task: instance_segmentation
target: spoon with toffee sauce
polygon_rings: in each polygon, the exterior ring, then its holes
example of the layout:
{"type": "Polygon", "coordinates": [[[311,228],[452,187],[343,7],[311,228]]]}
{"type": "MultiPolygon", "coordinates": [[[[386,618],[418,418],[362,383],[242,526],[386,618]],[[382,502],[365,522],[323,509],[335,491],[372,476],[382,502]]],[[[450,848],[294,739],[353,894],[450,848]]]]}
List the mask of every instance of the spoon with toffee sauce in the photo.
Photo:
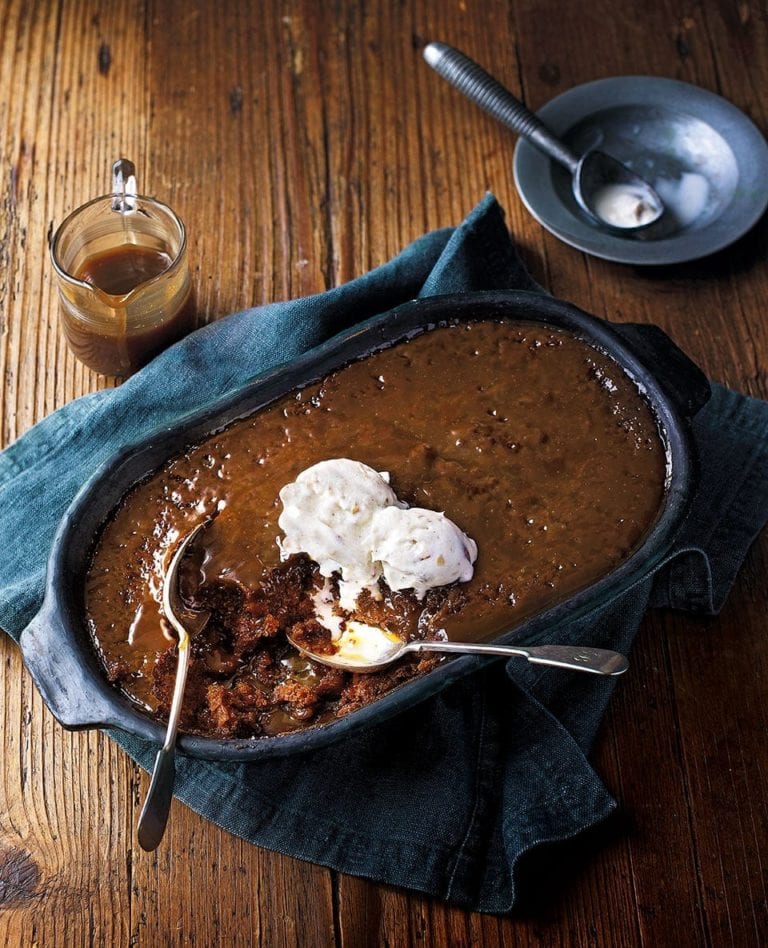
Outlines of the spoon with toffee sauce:
{"type": "Polygon", "coordinates": [[[595,647],[563,645],[517,646],[430,640],[418,640],[408,642],[381,628],[352,620],[348,622],[340,637],[329,643],[329,651],[323,652],[312,650],[298,640],[286,635],[293,646],[314,661],[350,672],[365,673],[379,671],[410,653],[435,652],[450,654],[473,654],[487,656],[523,657],[532,663],[601,675],[616,676],[625,672],[630,666],[626,657],[614,651],[595,647]]]}
{"type": "Polygon", "coordinates": [[[163,838],[169,814],[175,780],[175,746],[189,663],[191,638],[201,632],[207,623],[210,616],[209,612],[190,609],[182,598],[179,586],[180,566],[195,538],[210,523],[210,519],[198,525],[179,541],[163,580],[162,595],[162,609],[165,617],[178,635],[178,663],[165,741],[156,758],[150,785],[139,819],[137,833],[139,844],[146,851],[154,851],[163,838]]]}

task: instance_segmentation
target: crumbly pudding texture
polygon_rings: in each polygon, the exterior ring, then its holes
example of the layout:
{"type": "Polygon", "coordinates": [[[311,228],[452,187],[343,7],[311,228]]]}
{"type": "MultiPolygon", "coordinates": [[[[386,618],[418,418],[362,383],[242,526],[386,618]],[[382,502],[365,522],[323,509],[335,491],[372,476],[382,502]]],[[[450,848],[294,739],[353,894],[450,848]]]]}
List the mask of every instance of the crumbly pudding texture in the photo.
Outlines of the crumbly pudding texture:
{"type": "Polygon", "coordinates": [[[667,456],[652,413],[634,384],[611,358],[567,333],[532,323],[490,320],[439,327],[353,363],[241,420],[171,461],[128,493],[99,536],[86,581],[89,627],[111,682],[161,720],[167,716],[176,668],[176,647],[159,610],[161,581],[177,539],[216,510],[218,514],[203,535],[202,549],[186,561],[181,583],[187,595],[212,613],[206,629],[194,640],[182,724],[187,731],[218,737],[259,737],[323,723],[351,712],[438,663],[437,657],[410,657],[376,674],[352,674],[324,667],[301,656],[284,638],[287,630],[322,649],[329,638],[314,618],[314,600],[323,582],[315,563],[299,552],[281,562],[278,544],[281,489],[309,466],[330,458],[353,458],[389,475],[397,497],[412,506],[445,512],[479,547],[472,580],[430,590],[422,600],[408,590],[392,591],[380,580],[381,599],[362,593],[355,617],[409,639],[446,636],[456,640],[488,640],[599,579],[626,558],[652,527],[662,504],[667,456]]]}

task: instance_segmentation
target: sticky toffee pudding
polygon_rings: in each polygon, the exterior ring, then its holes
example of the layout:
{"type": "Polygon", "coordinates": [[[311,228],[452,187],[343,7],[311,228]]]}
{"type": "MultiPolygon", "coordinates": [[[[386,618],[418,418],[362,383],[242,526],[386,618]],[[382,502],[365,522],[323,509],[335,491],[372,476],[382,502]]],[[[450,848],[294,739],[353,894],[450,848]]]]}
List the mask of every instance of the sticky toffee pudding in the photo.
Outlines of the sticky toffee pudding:
{"type": "Polygon", "coordinates": [[[365,591],[358,599],[354,617],[409,638],[488,640],[601,578],[626,559],[652,527],[663,501],[667,456],[653,414],[632,380],[610,357],[568,333],[535,323],[484,320],[434,328],[346,366],[213,434],[133,488],[101,531],[88,572],[86,594],[90,630],[111,682],[161,720],[167,714],[176,668],[175,644],[159,610],[162,575],[178,538],[206,517],[215,516],[198,551],[185,562],[183,592],[213,616],[202,634],[194,641],[182,725],[188,731],[216,737],[258,737],[323,723],[361,707],[401,683],[434,667],[437,657],[412,657],[378,674],[352,675],[311,663],[286,642],[286,630],[316,647],[329,641],[315,614],[315,598],[324,581],[312,559],[299,552],[282,561],[278,544],[281,488],[310,466],[328,458],[353,458],[389,475],[396,496],[410,505],[444,512],[478,545],[473,579],[433,589],[421,599],[410,590],[391,591],[381,579],[378,596],[365,591]]]}

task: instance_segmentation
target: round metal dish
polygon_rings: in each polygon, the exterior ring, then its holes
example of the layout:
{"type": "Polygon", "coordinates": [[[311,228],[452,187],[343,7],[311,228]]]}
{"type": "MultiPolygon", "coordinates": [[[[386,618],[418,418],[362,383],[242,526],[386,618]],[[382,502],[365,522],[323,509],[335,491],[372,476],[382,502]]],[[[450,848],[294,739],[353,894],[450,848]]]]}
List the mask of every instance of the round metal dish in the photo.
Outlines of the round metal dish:
{"type": "Polygon", "coordinates": [[[522,138],[515,149],[514,170],[516,184],[525,206],[542,225],[561,240],[592,255],[617,262],[645,265],[674,264],[703,257],[730,245],[752,227],[768,207],[768,144],[751,120],[730,102],[697,86],[665,78],[630,76],[599,80],[575,87],[546,104],[536,114],[578,154],[597,147],[633,168],[659,191],[669,208],[657,223],[633,234],[615,233],[591,223],[575,203],[568,174],[522,138]]]}

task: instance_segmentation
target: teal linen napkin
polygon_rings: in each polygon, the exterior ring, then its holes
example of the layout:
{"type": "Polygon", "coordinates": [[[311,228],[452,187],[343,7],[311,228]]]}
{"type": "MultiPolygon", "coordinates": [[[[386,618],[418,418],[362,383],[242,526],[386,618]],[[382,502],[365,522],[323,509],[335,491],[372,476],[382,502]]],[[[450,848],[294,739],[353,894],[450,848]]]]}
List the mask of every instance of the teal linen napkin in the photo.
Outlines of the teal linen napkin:
{"type": "MultiPolygon", "coordinates": [[[[503,914],[515,906],[525,854],[537,847],[570,839],[604,819],[617,807],[586,758],[616,681],[548,671],[515,662],[492,664],[425,703],[334,746],[294,757],[251,764],[224,764],[179,758],[176,795],[199,813],[253,843],[342,871],[428,893],[476,910],[503,914]]],[[[59,520],[81,484],[114,451],[223,397],[268,369],[297,356],[340,331],[414,297],[484,289],[538,289],[522,267],[494,197],[488,194],[459,227],[426,234],[382,267],[324,294],[240,312],[203,329],[167,350],[119,388],[83,397],[49,416],[0,455],[0,624],[15,640],[41,604],[47,554],[59,520]]],[[[768,515],[768,405],[715,386],[712,399],[696,418],[695,431],[702,459],[702,484],[677,552],[664,569],[585,621],[558,630],[558,639],[628,650],[648,605],[712,612],[720,607],[748,547],[768,515]]],[[[120,732],[109,732],[143,768],[151,768],[157,748],[120,732]]]]}

